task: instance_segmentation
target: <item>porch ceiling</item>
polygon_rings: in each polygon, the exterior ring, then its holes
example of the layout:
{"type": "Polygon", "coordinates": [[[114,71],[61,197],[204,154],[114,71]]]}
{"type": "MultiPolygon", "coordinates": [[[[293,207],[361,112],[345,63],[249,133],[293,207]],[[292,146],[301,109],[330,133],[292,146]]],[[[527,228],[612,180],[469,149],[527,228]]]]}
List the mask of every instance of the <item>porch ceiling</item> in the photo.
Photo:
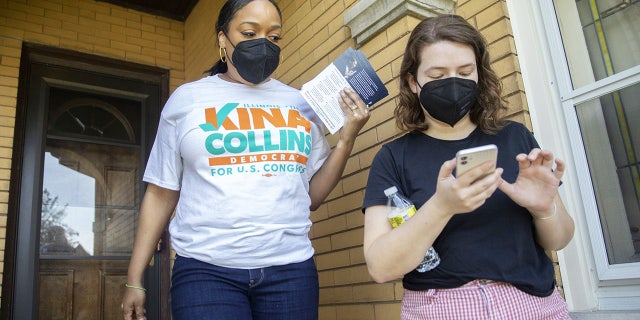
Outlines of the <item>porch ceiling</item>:
{"type": "Polygon", "coordinates": [[[96,0],[98,1],[110,3],[115,5],[140,11],[147,13],[180,21],[185,21],[193,8],[197,4],[198,0],[96,0]]]}

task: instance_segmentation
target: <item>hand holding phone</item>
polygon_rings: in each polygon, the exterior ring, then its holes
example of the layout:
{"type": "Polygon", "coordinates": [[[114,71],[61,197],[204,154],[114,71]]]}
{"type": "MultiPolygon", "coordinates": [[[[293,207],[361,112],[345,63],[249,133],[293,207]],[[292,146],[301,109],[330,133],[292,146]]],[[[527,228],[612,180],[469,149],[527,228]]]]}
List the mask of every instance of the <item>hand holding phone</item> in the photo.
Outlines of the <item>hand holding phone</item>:
{"type": "Polygon", "coordinates": [[[495,165],[497,160],[497,145],[492,144],[461,150],[456,153],[456,178],[467,171],[487,161],[493,161],[493,168],[484,175],[477,179],[480,179],[494,171],[496,167],[495,165]]]}

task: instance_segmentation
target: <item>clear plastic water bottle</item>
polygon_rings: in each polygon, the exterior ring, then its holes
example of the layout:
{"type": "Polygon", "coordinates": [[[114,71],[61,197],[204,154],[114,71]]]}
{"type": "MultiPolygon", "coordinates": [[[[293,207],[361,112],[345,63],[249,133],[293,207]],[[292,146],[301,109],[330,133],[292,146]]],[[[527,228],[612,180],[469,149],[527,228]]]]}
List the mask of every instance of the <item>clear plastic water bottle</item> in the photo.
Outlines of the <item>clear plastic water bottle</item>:
{"type": "MultiPolygon", "coordinates": [[[[386,189],[384,192],[387,197],[388,218],[393,228],[397,227],[406,221],[414,215],[416,211],[415,205],[408,199],[398,193],[398,189],[394,186],[386,189]]],[[[424,259],[416,269],[419,272],[425,272],[434,269],[440,262],[440,257],[433,247],[430,247],[426,253],[424,259]]]]}

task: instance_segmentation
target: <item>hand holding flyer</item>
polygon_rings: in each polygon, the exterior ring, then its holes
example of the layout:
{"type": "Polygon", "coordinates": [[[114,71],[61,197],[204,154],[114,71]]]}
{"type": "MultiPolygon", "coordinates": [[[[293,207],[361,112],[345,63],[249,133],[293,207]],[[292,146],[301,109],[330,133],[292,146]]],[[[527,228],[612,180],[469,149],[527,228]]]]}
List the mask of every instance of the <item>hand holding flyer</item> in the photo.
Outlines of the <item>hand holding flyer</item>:
{"type": "Polygon", "coordinates": [[[365,56],[361,51],[348,48],[345,52],[313,79],[302,86],[301,91],[302,95],[323,122],[332,135],[343,126],[345,116],[338,101],[339,91],[350,86],[358,94],[368,107],[379,101],[388,95],[388,91],[365,56]]]}

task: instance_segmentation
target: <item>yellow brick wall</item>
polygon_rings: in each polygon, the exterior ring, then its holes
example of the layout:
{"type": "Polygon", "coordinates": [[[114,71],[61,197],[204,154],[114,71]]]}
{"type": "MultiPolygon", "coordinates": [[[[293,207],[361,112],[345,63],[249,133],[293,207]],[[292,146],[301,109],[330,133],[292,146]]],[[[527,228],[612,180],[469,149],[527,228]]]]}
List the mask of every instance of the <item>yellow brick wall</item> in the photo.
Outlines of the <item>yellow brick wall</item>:
{"type": "MultiPolygon", "coordinates": [[[[3,0],[0,3],[0,259],[4,259],[8,205],[9,187],[20,58],[23,41],[56,47],[148,65],[170,69],[170,90],[184,82],[184,23],[146,14],[101,2],[85,0],[3,0]]],[[[0,273],[4,268],[4,261],[0,261],[0,273]]]]}
{"type": "Polygon", "coordinates": [[[502,0],[466,0],[457,2],[456,13],[466,18],[473,25],[481,31],[488,43],[493,67],[503,84],[503,97],[509,102],[510,119],[526,124],[531,130],[531,122],[525,97],[523,84],[508,13],[506,1],[502,0]]]}
{"type": "MultiPolygon", "coordinates": [[[[313,225],[311,235],[314,244],[321,288],[320,293],[320,319],[390,319],[399,318],[399,301],[402,297],[402,287],[400,282],[376,284],[372,281],[366,269],[362,249],[364,216],[360,210],[368,175],[368,169],[381,144],[395,137],[398,133],[393,116],[398,90],[397,79],[401,60],[409,33],[419,21],[412,17],[406,17],[397,21],[387,29],[359,47],[368,58],[389,91],[390,95],[375,105],[371,111],[371,118],[360,134],[348,163],[342,180],[329,196],[326,202],[312,215],[313,225]]],[[[336,34],[348,36],[336,48],[324,54],[327,57],[317,63],[324,67],[347,47],[354,45],[347,27],[343,26],[336,34]]],[[[318,48],[314,49],[314,55],[321,54],[324,48],[318,40],[318,48]]],[[[338,136],[328,136],[330,143],[335,144],[338,136]]],[[[309,80],[304,77],[301,82],[309,80]]]]}
{"type": "Polygon", "coordinates": [[[219,53],[217,45],[217,38],[215,30],[215,23],[217,22],[218,14],[224,2],[217,0],[199,0],[197,4],[192,11],[185,23],[185,59],[186,81],[193,81],[199,79],[204,76],[203,71],[208,70],[213,64],[219,60],[219,53]]]}

